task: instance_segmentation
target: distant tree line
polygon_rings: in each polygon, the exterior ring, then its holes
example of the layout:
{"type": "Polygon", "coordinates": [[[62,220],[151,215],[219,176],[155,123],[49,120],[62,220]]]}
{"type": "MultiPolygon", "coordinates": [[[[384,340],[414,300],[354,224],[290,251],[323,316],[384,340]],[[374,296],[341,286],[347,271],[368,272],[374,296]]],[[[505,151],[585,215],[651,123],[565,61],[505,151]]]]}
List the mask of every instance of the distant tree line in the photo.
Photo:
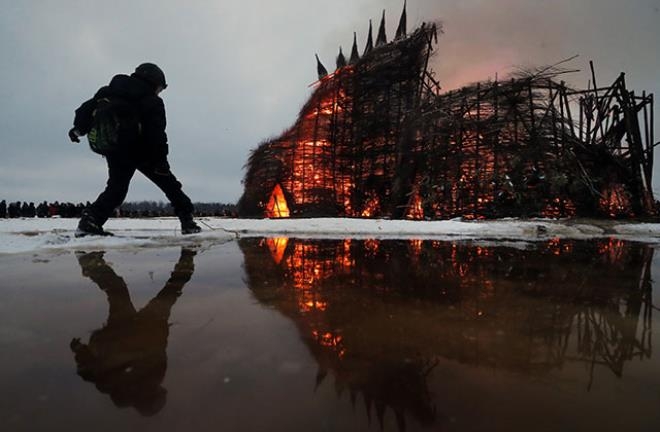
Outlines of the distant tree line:
{"type": "MultiPolygon", "coordinates": [[[[71,218],[79,218],[86,207],[90,205],[89,201],[85,203],[57,202],[59,201],[50,202],[44,201],[40,203],[15,201],[8,203],[3,199],[0,203],[0,218],[46,218],[50,217],[71,218]]],[[[138,218],[175,216],[171,204],[158,201],[139,201],[137,202],[126,202],[116,209],[114,217],[134,217],[138,218]]],[[[195,203],[195,215],[201,217],[237,217],[236,209],[234,204],[216,203],[195,203]]]]}

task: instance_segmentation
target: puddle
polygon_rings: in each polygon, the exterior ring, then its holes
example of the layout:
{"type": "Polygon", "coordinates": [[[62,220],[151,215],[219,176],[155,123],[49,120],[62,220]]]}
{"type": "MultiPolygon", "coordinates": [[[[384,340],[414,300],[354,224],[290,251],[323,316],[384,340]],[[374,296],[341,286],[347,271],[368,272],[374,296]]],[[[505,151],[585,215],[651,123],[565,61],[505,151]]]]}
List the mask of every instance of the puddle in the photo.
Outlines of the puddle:
{"type": "Polygon", "coordinates": [[[413,241],[268,239],[245,239],[208,248],[190,247],[99,252],[95,251],[38,255],[0,256],[3,273],[0,301],[0,415],[1,430],[239,430],[243,431],[340,430],[406,431],[425,430],[655,430],[660,428],[660,365],[652,348],[658,346],[659,323],[653,303],[658,262],[651,247],[617,240],[579,241],[552,240],[536,243],[413,241]]]}

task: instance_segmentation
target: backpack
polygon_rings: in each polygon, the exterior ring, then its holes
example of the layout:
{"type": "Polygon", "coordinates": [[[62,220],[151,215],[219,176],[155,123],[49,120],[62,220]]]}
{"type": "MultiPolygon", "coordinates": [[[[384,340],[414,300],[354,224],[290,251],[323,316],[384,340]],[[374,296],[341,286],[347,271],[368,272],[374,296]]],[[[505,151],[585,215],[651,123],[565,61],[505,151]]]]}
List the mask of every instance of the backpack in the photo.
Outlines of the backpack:
{"type": "Polygon", "coordinates": [[[87,135],[90,148],[96,153],[106,156],[127,151],[136,145],[140,137],[142,128],[138,112],[134,104],[121,98],[112,97],[97,99],[96,106],[92,114],[90,129],[87,135]]]}

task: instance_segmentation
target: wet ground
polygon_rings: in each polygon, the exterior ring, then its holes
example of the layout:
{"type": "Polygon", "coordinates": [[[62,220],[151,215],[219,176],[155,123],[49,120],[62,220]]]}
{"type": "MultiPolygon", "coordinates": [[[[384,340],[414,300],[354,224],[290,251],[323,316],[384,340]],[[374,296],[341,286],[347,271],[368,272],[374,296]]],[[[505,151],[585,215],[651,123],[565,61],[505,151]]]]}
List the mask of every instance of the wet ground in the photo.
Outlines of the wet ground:
{"type": "Polygon", "coordinates": [[[210,247],[64,252],[0,256],[0,431],[359,431],[363,430],[530,431],[651,431],[660,430],[660,361],[653,348],[660,346],[659,287],[653,280],[660,272],[660,261],[650,246],[613,240],[508,243],[417,241],[246,239],[210,247]]]}

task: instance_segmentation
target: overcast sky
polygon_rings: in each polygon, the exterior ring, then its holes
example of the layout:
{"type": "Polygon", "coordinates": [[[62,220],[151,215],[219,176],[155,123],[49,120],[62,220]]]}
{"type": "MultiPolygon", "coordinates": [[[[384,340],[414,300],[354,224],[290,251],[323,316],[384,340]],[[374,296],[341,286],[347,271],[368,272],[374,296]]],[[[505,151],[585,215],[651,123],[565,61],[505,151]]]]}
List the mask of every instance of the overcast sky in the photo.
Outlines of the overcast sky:
{"type": "MultiPolygon", "coordinates": [[[[370,17],[376,27],[383,9],[387,10],[388,38],[393,37],[404,0],[212,0],[112,0],[0,0],[0,199],[35,201],[47,200],[78,201],[94,200],[106,183],[106,162],[88,149],[85,139],[79,146],[67,141],[75,109],[117,73],[130,73],[139,64],[148,60],[163,67],[170,87],[161,95],[166,104],[171,166],[194,201],[236,202],[242,192],[243,168],[251,148],[289,127],[312,90],[307,86],[316,80],[315,52],[331,70],[340,45],[349,54],[354,30],[362,51],[370,17]]],[[[630,87],[655,93],[660,99],[660,0],[408,0],[409,30],[426,21],[443,21],[444,28],[432,66],[445,89],[510,73],[518,66],[546,65],[579,54],[570,66],[587,71],[589,60],[594,60],[600,85],[609,84],[624,70],[630,87]]],[[[137,173],[127,200],[166,200],[160,191],[137,173]]],[[[566,78],[571,84],[586,87],[587,73],[579,73],[566,78]]],[[[656,172],[654,184],[660,194],[660,173],[656,172]]],[[[660,122],[656,118],[656,141],[660,139],[660,122]]]]}

